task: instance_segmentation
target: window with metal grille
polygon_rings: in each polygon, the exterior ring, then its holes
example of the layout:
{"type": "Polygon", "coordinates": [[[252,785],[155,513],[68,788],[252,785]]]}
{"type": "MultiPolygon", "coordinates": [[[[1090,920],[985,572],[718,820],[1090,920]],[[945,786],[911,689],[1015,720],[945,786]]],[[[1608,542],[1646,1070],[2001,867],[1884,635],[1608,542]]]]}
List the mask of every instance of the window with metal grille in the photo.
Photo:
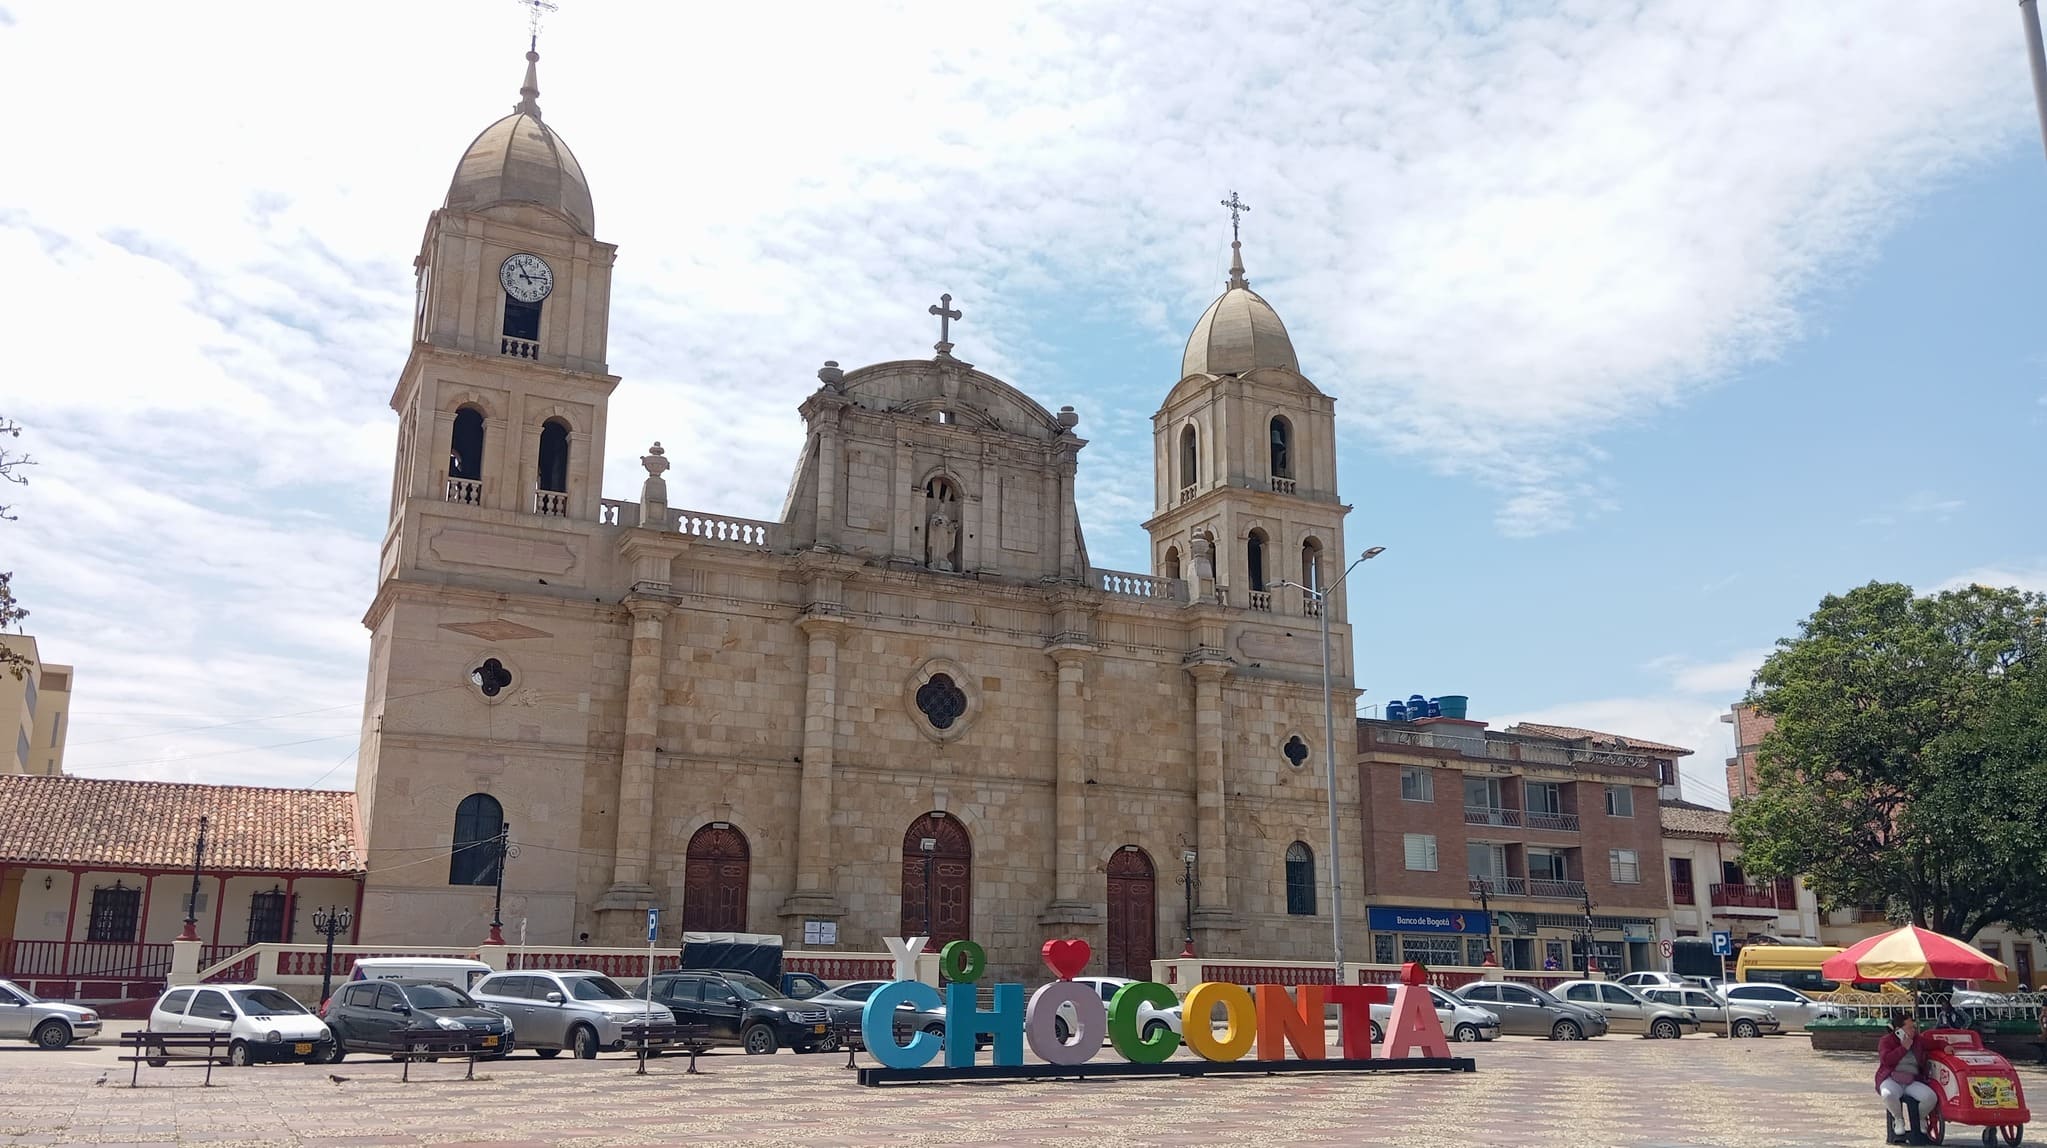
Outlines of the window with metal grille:
{"type": "Polygon", "coordinates": [[[136,940],[141,892],[139,888],[126,888],[117,881],[116,886],[109,888],[97,888],[93,890],[87,938],[88,942],[131,942],[136,940]]]}
{"type": "Polygon", "coordinates": [[[279,943],[291,940],[291,897],[278,888],[271,891],[254,893],[251,897],[248,922],[247,943],[251,945],[266,943],[279,943]]]}
{"type": "Polygon", "coordinates": [[[1287,911],[1289,915],[1314,915],[1316,895],[1313,855],[1309,847],[1298,841],[1288,847],[1285,857],[1285,868],[1287,911]]]}

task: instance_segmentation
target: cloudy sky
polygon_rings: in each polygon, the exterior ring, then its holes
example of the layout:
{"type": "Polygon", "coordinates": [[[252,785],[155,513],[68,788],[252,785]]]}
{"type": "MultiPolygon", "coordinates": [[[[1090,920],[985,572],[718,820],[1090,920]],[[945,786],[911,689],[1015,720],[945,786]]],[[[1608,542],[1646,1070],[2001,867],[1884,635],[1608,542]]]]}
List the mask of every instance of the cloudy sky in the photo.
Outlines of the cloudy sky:
{"type": "MultiPolygon", "coordinates": [[[[2037,271],[2047,264],[2047,185],[2015,7],[2008,0],[1744,2],[977,3],[652,5],[567,0],[542,33],[542,106],[590,173],[601,237],[619,244],[608,491],[631,497],[646,438],[668,445],[676,504],[762,517],[777,513],[817,366],[929,354],[928,302],[948,290],[966,312],[958,354],[1083,417],[1082,509],[1095,561],[1125,570],[1143,565],[1151,411],[1176,378],[1181,341],[1225,275],[1230,189],[1252,204],[1244,239],[1252,280],[1288,321],[1307,373],[1339,400],[1351,540],[1389,547],[1352,596],[1366,706],[1414,692],[1471,694],[1475,717],[1564,721],[1698,747],[1692,794],[1720,801],[1725,711],[1763,653],[1824,595],[1871,579],[2047,585],[2047,537],[2036,496],[2047,480],[2047,355],[2037,271]]],[[[68,766],[85,774],[335,786],[351,783],[376,545],[383,531],[396,420],[386,401],[408,345],[412,255],[463,147],[517,99],[525,18],[509,0],[183,5],[0,1],[0,81],[12,137],[0,189],[0,311],[8,317],[0,412],[25,422],[37,466],[0,543],[47,659],[79,665],[68,766]]]]}

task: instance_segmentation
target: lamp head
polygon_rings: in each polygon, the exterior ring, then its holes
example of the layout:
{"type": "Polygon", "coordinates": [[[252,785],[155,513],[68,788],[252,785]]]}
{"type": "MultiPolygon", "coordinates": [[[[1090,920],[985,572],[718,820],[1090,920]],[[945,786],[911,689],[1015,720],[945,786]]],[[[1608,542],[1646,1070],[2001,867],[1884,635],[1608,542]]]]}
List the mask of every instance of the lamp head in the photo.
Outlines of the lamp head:
{"type": "Polygon", "coordinates": [[[1197,858],[1197,854],[1195,850],[1191,849],[1183,850],[1182,858],[1184,863],[1189,864],[1194,863],[1197,858]]]}
{"type": "Polygon", "coordinates": [[[937,843],[935,837],[925,837],[920,840],[920,850],[925,853],[935,853],[937,843]]]}
{"type": "Polygon", "coordinates": [[[1380,546],[1373,546],[1363,552],[1360,560],[1369,560],[1376,557],[1385,552],[1386,547],[1380,546]]]}

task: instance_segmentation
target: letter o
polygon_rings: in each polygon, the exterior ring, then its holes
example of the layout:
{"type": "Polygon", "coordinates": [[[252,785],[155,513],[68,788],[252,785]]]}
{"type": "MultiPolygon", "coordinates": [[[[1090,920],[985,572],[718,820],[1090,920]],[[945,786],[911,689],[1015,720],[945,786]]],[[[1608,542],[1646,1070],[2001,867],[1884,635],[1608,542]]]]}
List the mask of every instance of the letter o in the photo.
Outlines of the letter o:
{"type": "Polygon", "coordinates": [[[1026,1024],[1026,1038],[1033,1052],[1049,1063],[1061,1065],[1077,1065],[1085,1062],[1098,1053],[1108,1032],[1106,1009],[1098,992],[1086,984],[1063,980],[1048,983],[1032,994],[1026,1024]],[[1060,1007],[1072,1004],[1076,1021],[1072,1041],[1063,1043],[1057,1036],[1056,1021],[1060,1007]]]}
{"type": "Polygon", "coordinates": [[[975,942],[968,940],[960,940],[947,943],[941,950],[939,962],[940,974],[944,980],[956,983],[973,983],[982,976],[986,968],[985,951],[975,942]]]}
{"type": "MultiPolygon", "coordinates": [[[[1179,1002],[1170,988],[1156,982],[1138,982],[1121,987],[1114,995],[1107,1008],[1110,1040],[1121,1055],[1130,1062],[1147,1064],[1164,1062],[1181,1044],[1183,1039],[1168,1029],[1154,1039],[1144,1037],[1138,1029],[1140,1010],[1147,1005],[1164,1010],[1179,1002]]],[[[1186,1015],[1183,1010],[1183,1028],[1186,1015]]]]}
{"type": "Polygon", "coordinates": [[[1231,1062],[1242,1058],[1251,1051],[1256,1039],[1256,1010],[1250,993],[1243,986],[1219,982],[1203,982],[1194,986],[1186,996],[1182,1014],[1183,1042],[1197,1054],[1212,1062],[1231,1062]],[[1211,1019],[1213,1008],[1219,1005],[1224,1008],[1226,1018],[1225,1033],[1219,1038],[1213,1034],[1211,1019]]]}
{"type": "Polygon", "coordinates": [[[941,1008],[944,1002],[935,988],[918,981],[893,981],[876,990],[863,1006],[861,1027],[862,1039],[870,1054],[885,1067],[899,1069],[921,1068],[937,1056],[943,1042],[931,1033],[913,1032],[908,1045],[897,1044],[895,1030],[895,1013],[898,1005],[908,1004],[917,1009],[934,1010],[941,1008]]]}

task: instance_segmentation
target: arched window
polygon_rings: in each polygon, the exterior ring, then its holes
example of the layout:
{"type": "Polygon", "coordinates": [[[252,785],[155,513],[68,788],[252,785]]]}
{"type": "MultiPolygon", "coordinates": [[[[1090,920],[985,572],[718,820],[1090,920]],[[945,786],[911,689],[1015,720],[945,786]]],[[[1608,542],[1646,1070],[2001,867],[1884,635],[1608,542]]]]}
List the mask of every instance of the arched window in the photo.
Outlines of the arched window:
{"type": "Polygon", "coordinates": [[[1180,486],[1183,491],[1196,486],[1199,480],[1199,454],[1196,430],[1191,424],[1183,428],[1180,438],[1179,467],[1180,486]]]}
{"type": "Polygon", "coordinates": [[[1270,420],[1270,476],[1280,478],[1294,478],[1291,446],[1291,426],[1285,418],[1276,416],[1270,420]]]}
{"type": "Polygon", "coordinates": [[[1179,549],[1175,546],[1169,548],[1160,566],[1160,576],[1165,578],[1178,579],[1182,577],[1182,564],[1179,549]]]}
{"type": "Polygon", "coordinates": [[[1287,914],[1292,915],[1315,915],[1316,890],[1312,850],[1303,842],[1297,841],[1288,846],[1285,856],[1285,869],[1287,914]]]}
{"type": "Polygon", "coordinates": [[[954,816],[936,810],[917,819],[909,827],[903,840],[900,927],[902,936],[930,936],[930,949],[935,950],[948,941],[969,939],[971,916],[972,853],[965,827],[954,816]]]}
{"type": "Polygon", "coordinates": [[[476,793],[465,797],[458,805],[451,851],[449,885],[489,886],[496,884],[499,859],[497,841],[505,829],[501,804],[488,794],[476,793]]]}
{"type": "Polygon", "coordinates": [[[1267,539],[1262,530],[1253,528],[1247,540],[1247,555],[1250,585],[1249,589],[1254,592],[1262,592],[1267,590],[1266,575],[1266,561],[1267,539]]]}
{"type": "Polygon", "coordinates": [[[480,480],[482,476],[484,441],[484,417],[478,409],[472,406],[465,406],[456,411],[451,432],[448,475],[451,479],[480,480]]]}
{"type": "Polygon", "coordinates": [[[543,425],[540,436],[537,463],[537,484],[540,491],[566,493],[569,470],[570,431],[567,423],[558,418],[550,418],[543,425]]]}
{"type": "Polygon", "coordinates": [[[1301,556],[1301,582],[1308,587],[1319,591],[1323,586],[1321,565],[1323,552],[1321,543],[1316,539],[1311,537],[1303,541],[1301,556]]]}
{"type": "Polygon", "coordinates": [[[729,823],[713,822],[696,831],[687,846],[681,928],[686,932],[747,932],[747,905],[750,874],[750,850],[745,836],[729,823]]]}

